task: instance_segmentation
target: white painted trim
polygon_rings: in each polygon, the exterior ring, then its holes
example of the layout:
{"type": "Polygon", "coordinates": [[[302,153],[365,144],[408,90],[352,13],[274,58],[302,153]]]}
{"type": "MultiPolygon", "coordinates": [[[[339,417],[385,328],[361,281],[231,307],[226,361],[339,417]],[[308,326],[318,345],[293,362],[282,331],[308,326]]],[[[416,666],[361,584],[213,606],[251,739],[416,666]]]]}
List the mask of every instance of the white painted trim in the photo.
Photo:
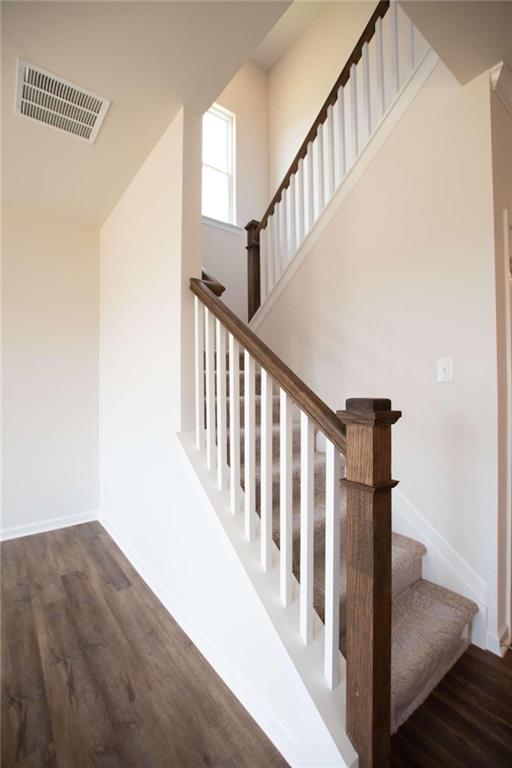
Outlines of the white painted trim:
{"type": "Polygon", "coordinates": [[[427,547],[427,553],[423,558],[423,574],[424,578],[460,594],[476,603],[480,609],[473,622],[473,642],[481,648],[489,648],[487,626],[488,588],[487,584],[474,569],[454,548],[407,497],[398,488],[393,493],[393,531],[420,541],[427,547]]]}
{"type": "Polygon", "coordinates": [[[244,229],[236,225],[211,218],[203,215],[202,220],[203,225],[222,230],[235,235],[239,236],[243,236],[244,229]]]}
{"type": "Polygon", "coordinates": [[[35,523],[27,524],[0,529],[0,541],[4,541],[67,527],[98,520],[98,511],[93,511],[82,513],[54,518],[41,521],[35,523]]]}
{"type": "Polygon", "coordinates": [[[487,632],[487,649],[495,654],[503,657],[507,649],[503,643],[508,643],[510,635],[507,627],[504,623],[497,633],[487,632]]]}
{"type": "Polygon", "coordinates": [[[394,104],[386,114],[352,167],[306,237],[303,243],[289,263],[263,304],[259,308],[249,324],[250,328],[254,331],[258,329],[296,272],[309,255],[338,212],[341,207],[386,140],[440,60],[433,50],[429,49],[394,104]]]}
{"type": "Polygon", "coordinates": [[[508,66],[503,62],[501,62],[490,70],[490,79],[492,88],[509,112],[512,114],[512,73],[508,66]]]}
{"type": "Polygon", "coordinates": [[[512,288],[512,248],[511,238],[512,225],[509,211],[506,207],[502,213],[503,239],[503,273],[505,318],[506,391],[506,489],[506,537],[505,554],[506,584],[505,588],[506,602],[506,620],[509,632],[512,627],[512,309],[510,299],[510,295],[512,288]]]}

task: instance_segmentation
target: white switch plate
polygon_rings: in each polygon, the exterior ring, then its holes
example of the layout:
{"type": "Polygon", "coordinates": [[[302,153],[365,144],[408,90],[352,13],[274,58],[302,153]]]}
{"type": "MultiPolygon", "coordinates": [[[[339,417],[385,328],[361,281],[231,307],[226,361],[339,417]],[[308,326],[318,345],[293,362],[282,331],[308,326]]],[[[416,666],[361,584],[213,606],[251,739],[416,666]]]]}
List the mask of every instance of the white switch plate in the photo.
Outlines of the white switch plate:
{"type": "Polygon", "coordinates": [[[441,357],[437,359],[437,382],[442,383],[453,383],[453,361],[452,357],[441,357]]]}

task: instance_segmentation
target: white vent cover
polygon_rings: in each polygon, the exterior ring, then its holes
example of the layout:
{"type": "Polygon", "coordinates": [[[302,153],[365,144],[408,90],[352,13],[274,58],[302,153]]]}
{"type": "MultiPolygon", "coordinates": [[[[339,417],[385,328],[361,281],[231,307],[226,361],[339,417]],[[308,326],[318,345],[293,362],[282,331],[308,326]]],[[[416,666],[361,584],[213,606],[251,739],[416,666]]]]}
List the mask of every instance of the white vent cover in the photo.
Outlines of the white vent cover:
{"type": "Polygon", "coordinates": [[[16,103],[16,113],[35,121],[44,123],[58,130],[70,133],[90,143],[94,142],[110,105],[110,101],[25,61],[18,60],[16,103]]]}

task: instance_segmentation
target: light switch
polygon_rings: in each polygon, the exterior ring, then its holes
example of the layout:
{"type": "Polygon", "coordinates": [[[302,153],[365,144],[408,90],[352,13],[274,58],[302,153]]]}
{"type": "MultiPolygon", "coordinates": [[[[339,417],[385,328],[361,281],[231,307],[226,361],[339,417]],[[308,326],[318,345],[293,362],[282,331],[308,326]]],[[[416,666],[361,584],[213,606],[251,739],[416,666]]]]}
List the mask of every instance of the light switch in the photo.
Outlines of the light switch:
{"type": "Polygon", "coordinates": [[[452,357],[441,357],[437,359],[437,382],[442,383],[453,383],[453,361],[452,357]]]}

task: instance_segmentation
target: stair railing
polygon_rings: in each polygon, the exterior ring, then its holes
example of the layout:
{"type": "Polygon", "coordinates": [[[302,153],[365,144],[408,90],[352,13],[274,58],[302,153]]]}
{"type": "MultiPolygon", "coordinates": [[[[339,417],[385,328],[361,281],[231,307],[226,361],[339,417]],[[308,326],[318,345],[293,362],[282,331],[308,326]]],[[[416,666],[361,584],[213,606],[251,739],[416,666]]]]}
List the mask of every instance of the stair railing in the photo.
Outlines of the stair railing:
{"type": "Polygon", "coordinates": [[[420,62],[425,43],[410,20],[397,5],[396,0],[380,0],[370,19],[260,221],[253,220],[247,224],[248,278],[248,312],[250,320],[272,289],[366,145],[387,112],[394,103],[420,62]]]}
{"type": "Polygon", "coordinates": [[[195,296],[195,443],[215,477],[219,490],[229,492],[231,513],[243,516],[243,526],[247,542],[259,541],[259,557],[263,572],[279,567],[279,593],[284,607],[299,599],[299,633],[306,646],[312,643],[319,620],[314,607],[314,468],[315,430],[322,434],[325,441],[325,547],[324,654],[323,671],[327,686],[333,691],[340,682],[340,488],[342,454],[346,456],[346,476],[343,482],[347,491],[346,552],[347,580],[345,636],[346,678],[346,729],[359,755],[361,768],[387,768],[390,758],[391,577],[391,489],[396,483],[391,478],[391,426],[402,414],[392,410],[390,400],[347,399],[346,410],[335,413],[220,300],[212,288],[212,280],[191,279],[190,286],[195,296]],[[298,596],[294,572],[297,554],[293,552],[293,472],[300,476],[300,539],[298,596]],[[273,401],[277,389],[279,402],[279,505],[273,500],[273,401]],[[256,371],[260,373],[261,398],[258,422],[261,436],[259,460],[259,494],[257,499],[256,414],[256,371]],[[300,417],[300,467],[292,466],[293,425],[296,414],[300,417]],[[276,556],[274,542],[274,507],[279,508],[279,550],[276,556]],[[240,398],[242,382],[244,403],[242,436],[240,398]],[[239,367],[243,351],[243,372],[239,367]],[[243,463],[240,451],[243,436],[243,463]]]}

